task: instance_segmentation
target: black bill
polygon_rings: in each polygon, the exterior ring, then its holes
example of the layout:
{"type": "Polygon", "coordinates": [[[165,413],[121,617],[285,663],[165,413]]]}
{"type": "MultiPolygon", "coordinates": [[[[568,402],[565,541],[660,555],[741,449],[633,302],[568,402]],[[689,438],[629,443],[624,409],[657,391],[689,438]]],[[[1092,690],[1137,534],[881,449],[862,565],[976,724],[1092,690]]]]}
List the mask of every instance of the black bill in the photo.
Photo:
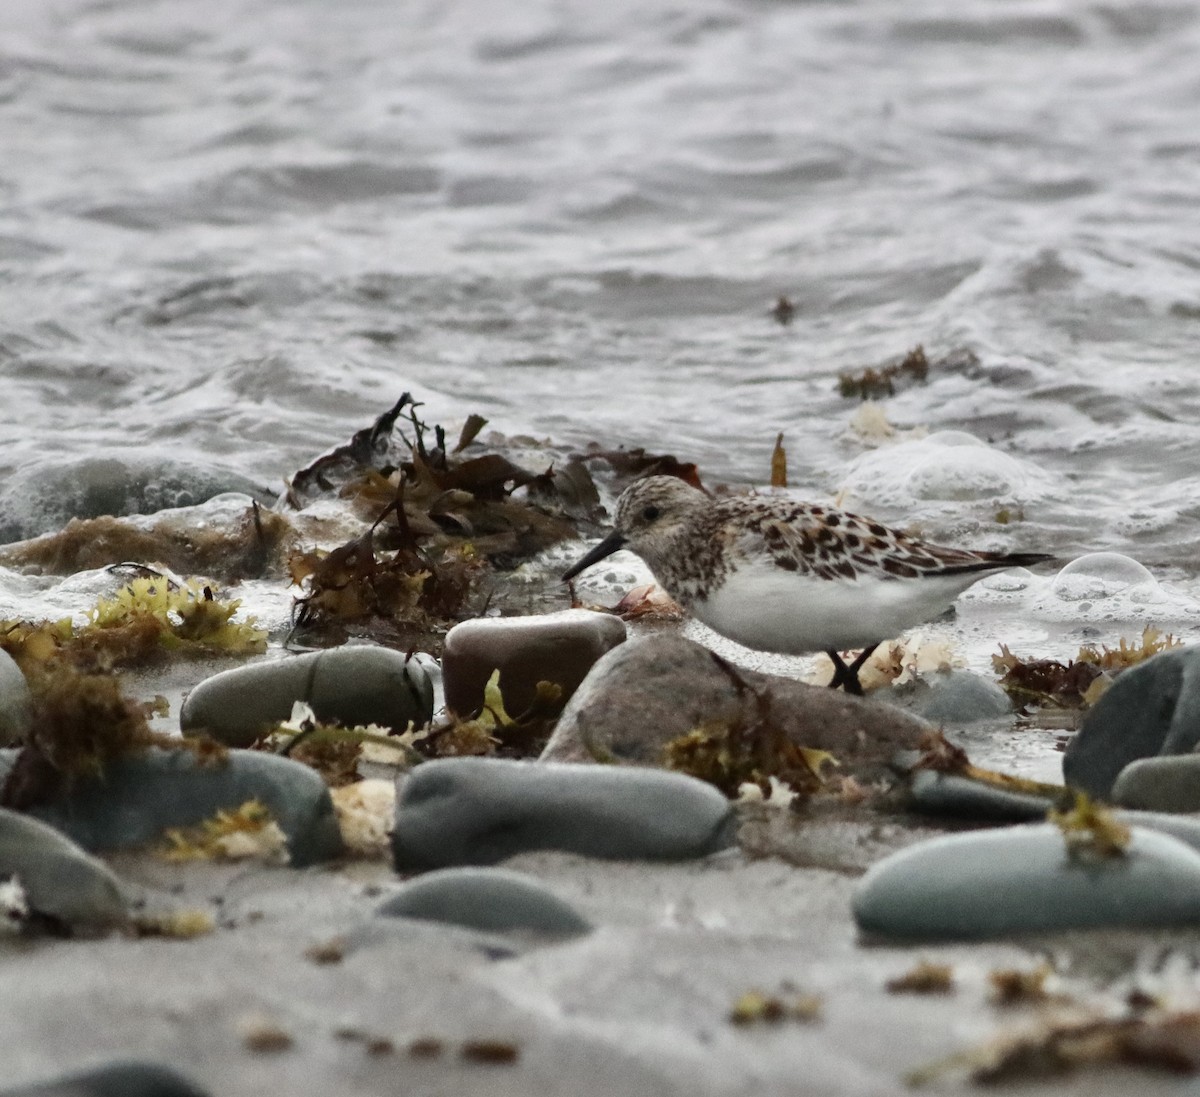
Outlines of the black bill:
{"type": "Polygon", "coordinates": [[[562,575],[562,581],[567,582],[592,565],[620,550],[626,542],[626,536],[614,530],[562,575]]]}

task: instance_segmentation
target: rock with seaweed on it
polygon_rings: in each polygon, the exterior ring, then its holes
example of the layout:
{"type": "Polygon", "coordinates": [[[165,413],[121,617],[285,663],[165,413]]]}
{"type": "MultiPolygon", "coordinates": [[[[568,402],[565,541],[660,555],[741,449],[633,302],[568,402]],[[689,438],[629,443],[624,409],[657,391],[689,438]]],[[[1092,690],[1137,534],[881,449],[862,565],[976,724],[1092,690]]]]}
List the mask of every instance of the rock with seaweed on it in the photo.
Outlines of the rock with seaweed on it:
{"type": "Polygon", "coordinates": [[[120,565],[127,561],[155,561],[158,566],[180,575],[202,575],[226,583],[268,575],[282,575],[286,557],[298,547],[298,534],[288,516],[263,507],[250,496],[228,493],[196,506],[172,508],[147,515],[120,517],[105,515],[90,518],[74,517],[59,530],[0,547],[0,563],[15,568],[36,568],[40,574],[68,575],[120,565]]]}
{"type": "Polygon", "coordinates": [[[891,778],[890,760],[897,751],[914,750],[933,725],[896,708],[827,689],[731,666],[702,646],[675,634],[658,634],[631,639],[601,657],[567,705],[541,758],[545,761],[597,761],[663,766],[667,746],[706,728],[710,740],[724,728],[737,738],[743,730],[749,747],[752,727],[769,727],[776,753],[793,754],[791,747],[823,752],[837,759],[840,774],[868,783],[891,778]]]}
{"type": "MultiPolygon", "coordinates": [[[[195,826],[223,811],[235,811],[251,799],[262,803],[285,834],[292,864],[300,866],[329,859],[340,854],[342,845],[329,791],[319,775],[308,767],[285,758],[248,751],[231,751],[209,760],[189,750],[153,748],[110,759],[97,774],[77,777],[69,787],[25,805],[27,813],[52,825],[89,850],[100,851],[157,845],[170,828],[195,826]]],[[[8,778],[16,761],[16,751],[0,751],[0,778],[8,778]]]]}
{"type": "Polygon", "coordinates": [[[422,659],[376,645],[350,644],[331,649],[278,659],[268,659],[221,672],[200,682],[187,696],[180,712],[180,727],[185,736],[205,732],[229,746],[247,747],[267,730],[289,719],[297,702],[307,704],[319,720],[348,727],[376,725],[402,732],[411,724],[419,728],[428,723],[433,713],[433,685],[422,659]]]}
{"type": "Polygon", "coordinates": [[[949,940],[996,937],[1017,933],[1084,928],[1195,925],[1200,907],[1200,853],[1168,834],[1125,825],[1121,820],[1081,799],[1072,811],[1060,813],[1054,822],[939,837],[905,849],[872,866],[857,886],[853,901],[854,916],[862,931],[891,937],[949,940]]]}

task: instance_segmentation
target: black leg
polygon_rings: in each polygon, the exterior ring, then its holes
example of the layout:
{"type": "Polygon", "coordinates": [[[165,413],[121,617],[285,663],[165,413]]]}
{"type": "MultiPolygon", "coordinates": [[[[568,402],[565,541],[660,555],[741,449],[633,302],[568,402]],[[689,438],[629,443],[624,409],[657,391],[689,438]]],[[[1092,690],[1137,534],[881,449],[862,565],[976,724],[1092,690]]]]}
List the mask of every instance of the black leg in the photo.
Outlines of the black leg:
{"type": "Polygon", "coordinates": [[[863,696],[863,691],[858,679],[858,672],[878,646],[878,642],[862,650],[858,656],[847,666],[837,651],[825,652],[834,664],[834,674],[828,688],[837,688],[841,686],[846,693],[857,696],[863,696]]]}
{"type": "Polygon", "coordinates": [[[858,679],[858,672],[880,644],[876,643],[864,648],[860,653],[846,669],[846,679],[844,683],[845,692],[859,696],[863,696],[863,691],[858,679]]]}
{"type": "Polygon", "coordinates": [[[835,689],[845,684],[847,680],[848,668],[837,651],[831,650],[826,653],[832,662],[834,667],[834,674],[832,679],[828,684],[828,688],[835,689]]]}

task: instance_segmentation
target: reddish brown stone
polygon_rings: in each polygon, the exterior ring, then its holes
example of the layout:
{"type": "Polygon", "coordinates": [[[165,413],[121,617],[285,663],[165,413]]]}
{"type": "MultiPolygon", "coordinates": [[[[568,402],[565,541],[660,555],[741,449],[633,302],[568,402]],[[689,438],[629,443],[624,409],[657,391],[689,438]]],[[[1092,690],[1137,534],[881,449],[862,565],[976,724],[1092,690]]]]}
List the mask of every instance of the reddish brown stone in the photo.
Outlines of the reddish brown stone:
{"type": "Polygon", "coordinates": [[[570,610],[552,614],[505,618],[480,618],[458,624],[446,636],[443,658],[443,676],[447,708],[464,717],[479,712],[484,700],[484,687],[495,669],[501,671],[500,684],[505,707],[509,714],[516,717],[532,704],[538,681],[550,681],[563,688],[564,700],[571,695],[599,657],[626,639],[625,623],[613,616],[586,610],[570,610]]]}

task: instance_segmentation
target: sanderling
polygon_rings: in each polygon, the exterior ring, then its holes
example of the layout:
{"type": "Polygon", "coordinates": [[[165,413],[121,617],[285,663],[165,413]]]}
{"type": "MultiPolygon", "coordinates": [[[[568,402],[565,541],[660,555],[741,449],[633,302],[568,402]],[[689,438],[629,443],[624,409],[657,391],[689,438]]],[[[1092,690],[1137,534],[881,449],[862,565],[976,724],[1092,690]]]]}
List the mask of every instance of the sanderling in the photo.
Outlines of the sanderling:
{"type": "Polygon", "coordinates": [[[960,593],[989,572],[1051,560],[1047,554],[970,551],[930,544],[866,518],[836,508],[765,497],[714,498],[672,476],[653,476],[631,483],[618,500],[614,530],[563,575],[564,582],[623,547],[641,556],[665,590],[690,613],[717,632],[755,650],[794,654],[824,651],[834,661],[835,673],[830,685],[861,695],[857,672],[878,644],[942,613],[960,593]],[[861,653],[848,665],[838,652],[859,649],[861,653]]]}

